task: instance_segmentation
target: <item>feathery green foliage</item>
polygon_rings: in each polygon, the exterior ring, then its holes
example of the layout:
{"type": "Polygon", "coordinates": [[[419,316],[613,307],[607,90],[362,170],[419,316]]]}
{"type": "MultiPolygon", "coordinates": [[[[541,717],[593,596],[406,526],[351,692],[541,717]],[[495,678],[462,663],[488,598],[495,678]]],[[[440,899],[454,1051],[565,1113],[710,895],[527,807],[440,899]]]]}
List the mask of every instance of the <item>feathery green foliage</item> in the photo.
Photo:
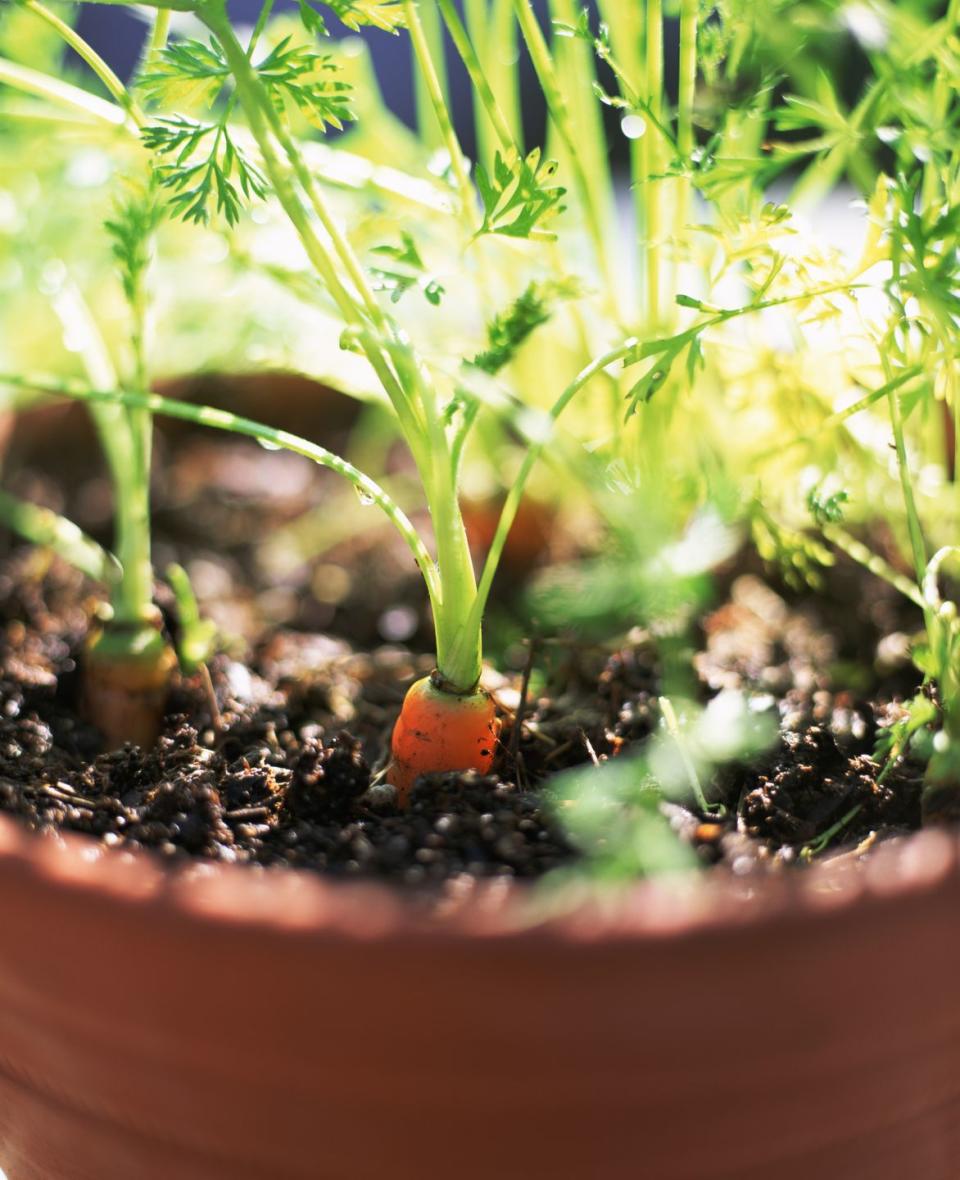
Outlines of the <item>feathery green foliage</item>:
{"type": "MultiPolygon", "coordinates": [[[[156,22],[138,81],[128,92],[74,32],[66,38],[93,75],[59,77],[56,54],[22,47],[27,15],[46,36],[64,30],[19,6],[0,26],[0,102],[5,116],[0,151],[20,121],[64,119],[140,187],[124,183],[97,249],[115,266],[129,308],[129,339],[85,342],[86,386],[114,479],[135,588],[126,607],[149,600],[148,498],[149,440],[150,277],[155,238],[213,245],[210,258],[229,254],[232,278],[273,281],[297,298],[307,338],[348,386],[388,407],[416,466],[432,525],[432,551],[388,498],[377,499],[415,554],[433,606],[440,669],[464,690],[480,675],[482,618],[507,534],[535,462],[545,454],[570,485],[578,472],[613,495],[677,498],[672,537],[652,553],[596,551],[557,575],[549,610],[587,629],[597,602],[624,629],[651,604],[700,593],[702,569],[667,592],[662,553],[686,545],[686,525],[723,500],[723,530],[734,521],[790,583],[814,586],[839,549],[922,604],[928,641],[915,654],[926,685],[885,747],[890,757],[938,740],[937,776],[960,741],[950,601],[929,574],[929,553],[949,543],[960,514],[929,490],[949,484],[957,466],[960,269],[957,2],[936,9],[924,0],[848,5],[829,0],[682,0],[666,8],[679,37],[664,37],[664,5],[602,0],[598,18],[573,0],[550,0],[545,13],[525,0],[487,0],[419,6],[406,0],[299,0],[299,16],[275,17],[267,0],[251,33],[233,23],[222,0],[175,0],[192,34],[167,41],[166,16],[156,22]],[[410,135],[384,110],[361,49],[335,41],[343,25],[409,40],[418,80],[418,131],[410,135]],[[845,180],[866,200],[862,256],[830,250],[801,228],[792,210],[845,180]],[[485,563],[474,568],[458,497],[470,461],[505,491],[505,506],[485,563]],[[466,158],[450,102],[446,37],[472,82],[477,160],[466,158]],[[514,48],[530,59],[549,112],[543,145],[525,144],[514,48]],[[873,506],[889,505],[889,471],[894,470],[903,509],[889,514],[892,552],[873,553],[868,545],[873,506]],[[794,188],[791,199],[772,201],[765,186],[777,175],[794,188]],[[863,76],[840,77],[836,63],[853,50],[863,76]],[[560,415],[575,425],[574,440],[559,433],[560,415]],[[161,208],[187,226],[160,224],[161,208]]],[[[636,810],[638,833],[659,805],[635,767],[616,774],[613,813],[636,810]]],[[[258,358],[284,363],[294,351],[269,322],[258,335],[258,358]]],[[[324,451],[320,460],[363,489],[368,477],[324,451]]],[[[230,428],[264,439],[263,431],[233,419],[230,428]]]]}
{"type": "Polygon", "coordinates": [[[159,185],[170,191],[169,208],[172,215],[197,224],[207,224],[212,204],[231,226],[237,224],[246,200],[266,197],[266,182],[262,173],[237,146],[227,125],[223,122],[203,123],[183,115],[161,117],[143,130],[143,143],[158,157],[155,172],[159,185]]]}
{"type": "Polygon", "coordinates": [[[504,311],[496,313],[486,327],[487,347],[472,359],[471,364],[489,374],[494,375],[511,362],[526,339],[540,326],[550,319],[559,300],[575,297],[579,288],[575,282],[557,283],[546,283],[533,281],[504,311]]]}
{"type": "Polygon", "coordinates": [[[372,253],[389,261],[389,265],[379,262],[370,268],[375,281],[375,290],[389,291],[391,302],[396,303],[411,288],[419,289],[429,304],[438,306],[444,294],[444,287],[427,272],[412,235],[403,230],[401,234],[401,246],[382,244],[372,248],[372,253]]]}
{"type": "Polygon", "coordinates": [[[500,234],[518,238],[544,237],[548,233],[541,224],[562,212],[564,207],[560,202],[566,192],[565,188],[550,183],[556,175],[558,165],[554,159],[541,162],[541,149],[534,149],[526,157],[509,160],[496,151],[491,175],[478,163],[476,171],[476,182],[483,204],[483,221],[478,233],[500,234]]]}

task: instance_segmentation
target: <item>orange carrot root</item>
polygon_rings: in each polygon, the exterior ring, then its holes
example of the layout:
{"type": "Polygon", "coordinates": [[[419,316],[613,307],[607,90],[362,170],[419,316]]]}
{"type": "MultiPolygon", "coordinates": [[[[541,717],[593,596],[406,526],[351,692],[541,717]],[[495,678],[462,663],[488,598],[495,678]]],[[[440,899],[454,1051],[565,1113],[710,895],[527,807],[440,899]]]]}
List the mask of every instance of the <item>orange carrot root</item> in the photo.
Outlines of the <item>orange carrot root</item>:
{"type": "Polygon", "coordinates": [[[106,632],[96,632],[88,643],[84,655],[82,674],[82,707],[84,715],[103,734],[105,750],[116,750],[128,742],[147,749],[154,745],[160,733],[166,702],[178,662],[173,650],[165,643],[138,655],[117,652],[105,637],[106,632]]]}
{"type": "Polygon", "coordinates": [[[401,803],[405,802],[417,778],[431,772],[470,770],[486,773],[492,767],[501,725],[493,699],[483,689],[467,695],[455,694],[438,687],[433,678],[428,677],[415,682],[408,691],[393,732],[391,747],[392,759],[387,771],[387,781],[396,787],[401,803]]]}

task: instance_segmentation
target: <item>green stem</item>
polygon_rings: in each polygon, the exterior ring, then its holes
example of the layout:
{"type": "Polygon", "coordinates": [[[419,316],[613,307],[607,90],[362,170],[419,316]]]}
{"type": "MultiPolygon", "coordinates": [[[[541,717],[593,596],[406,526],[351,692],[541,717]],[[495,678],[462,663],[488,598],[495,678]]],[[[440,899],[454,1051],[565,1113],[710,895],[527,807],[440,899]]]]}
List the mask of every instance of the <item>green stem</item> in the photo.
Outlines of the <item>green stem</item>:
{"type": "MultiPolygon", "coordinates": [[[[351,271],[358,272],[360,268],[336,227],[313,183],[308,167],[285,131],[273,105],[224,13],[219,8],[206,8],[200,14],[220,43],[235,81],[238,96],[277,198],[298,235],[308,257],[336,303],[347,324],[358,329],[357,338],[393,406],[415,458],[422,431],[406,395],[384,354],[383,347],[366,332],[364,310],[340,280],[333,261],[317,234],[274,147],[271,131],[276,133],[295,174],[302,185],[329,236],[351,260],[351,271]]],[[[364,305],[379,326],[385,324],[385,319],[361,273],[359,277],[364,305]]]]}
{"type": "MultiPolygon", "coordinates": [[[[247,62],[247,80],[253,83],[266,124],[275,136],[323,229],[329,238],[360,298],[360,308],[348,292],[348,298],[354,307],[354,316],[358,318],[362,310],[379,329],[384,330],[387,326],[387,318],[378,304],[359,261],[328,208],[301,153],[287,131],[280,115],[263,89],[255,70],[247,62]]],[[[342,290],[346,290],[335,276],[330,263],[330,275],[342,290]]],[[[249,120],[251,111],[247,106],[246,110],[249,120]]]]}
{"type": "Polygon", "coordinates": [[[475,200],[466,162],[447,107],[442,88],[418,12],[417,5],[411,0],[405,0],[406,23],[421,77],[431,104],[443,143],[449,156],[460,195],[461,212],[468,225],[472,225],[475,200]]]}
{"type": "Polygon", "coordinates": [[[488,44],[495,35],[491,27],[492,14],[488,0],[463,0],[463,11],[466,27],[461,22],[455,5],[438,0],[438,6],[457,50],[466,67],[473,86],[472,105],[477,157],[489,172],[493,163],[496,139],[503,145],[503,140],[491,118],[490,111],[497,104],[473,46],[488,44]],[[471,63],[465,55],[465,47],[472,58],[471,63]]]}
{"type": "MultiPolygon", "coordinates": [[[[893,433],[898,470],[907,520],[908,532],[918,586],[923,585],[928,559],[910,473],[899,397],[890,389],[887,401],[893,433]]],[[[891,351],[905,364],[906,352],[899,342],[898,333],[902,326],[899,305],[893,301],[893,316],[887,338],[881,345],[881,362],[888,385],[892,379],[891,351]]],[[[900,232],[892,233],[891,246],[892,292],[900,292],[902,261],[902,244],[900,232]]],[[[932,618],[927,610],[927,631],[932,634],[932,618]]],[[[894,211],[898,211],[899,202],[895,202],[894,211]]]]}
{"type": "MultiPolygon", "coordinates": [[[[889,396],[913,379],[923,374],[924,370],[923,366],[918,364],[905,369],[895,377],[886,382],[882,387],[869,393],[854,403],[829,415],[821,424],[818,432],[824,432],[831,429],[885,397],[889,396]]],[[[806,441],[805,437],[801,437],[800,441],[806,441]]]]}
{"type": "Polygon", "coordinates": [[[467,625],[476,596],[476,583],[471,554],[459,502],[456,440],[452,448],[447,426],[434,401],[425,388],[423,402],[428,421],[428,445],[426,463],[419,468],[435,535],[439,592],[433,607],[437,652],[437,666],[444,680],[454,691],[468,693],[473,691],[480,678],[482,663],[481,620],[470,630],[467,625]]]}
{"type": "MultiPolygon", "coordinates": [[[[117,553],[124,574],[114,595],[114,613],[117,620],[148,621],[154,612],[150,494],[153,423],[149,410],[127,406],[129,445],[129,462],[124,483],[117,487],[118,507],[118,528],[117,553]]],[[[149,388],[146,352],[147,306],[144,271],[136,274],[133,290],[129,294],[133,363],[128,385],[135,391],[149,388]]]]}
{"type": "Polygon", "coordinates": [[[248,60],[252,59],[253,53],[267,25],[273,10],[274,0],[263,0],[260,10],[248,43],[246,52],[248,60]]]}
{"type": "Polygon", "coordinates": [[[149,436],[151,428],[151,416],[148,408],[139,409],[127,406],[131,437],[131,460],[122,473],[114,473],[116,529],[115,550],[123,574],[115,586],[112,595],[114,621],[122,625],[148,623],[157,615],[153,603],[153,571],[151,557],[151,534],[149,476],[149,436]]]}
{"type": "Polygon", "coordinates": [[[461,422],[456,430],[451,448],[451,465],[455,478],[459,475],[464,447],[478,415],[480,407],[480,400],[473,400],[465,405],[462,414],[461,422]]]}
{"type": "Polygon", "coordinates": [[[0,83],[26,93],[50,100],[58,105],[81,112],[118,127],[127,123],[128,113],[122,108],[70,84],[49,76],[40,71],[0,58],[0,83]]]}
{"type": "MultiPolygon", "coordinates": [[[[678,105],[677,110],[677,144],[682,161],[689,163],[695,144],[693,120],[697,72],[697,41],[699,0],[681,0],[680,21],[678,105]]],[[[674,226],[673,258],[674,262],[674,291],[677,287],[677,273],[682,244],[686,236],[691,204],[692,184],[688,175],[678,179],[674,226]]]]}
{"type": "Polygon", "coordinates": [[[171,20],[171,14],[169,10],[157,10],[149,44],[149,50],[148,59],[158,55],[166,46],[169,35],[171,20]]]}
{"type": "Polygon", "coordinates": [[[598,268],[609,291],[615,291],[608,253],[608,240],[604,231],[603,217],[583,165],[574,133],[568,107],[557,76],[556,68],[545,38],[529,0],[514,0],[514,8],[521,33],[531,58],[546,100],[551,119],[566,149],[581,205],[596,257],[598,268]]]}
{"type": "Polygon", "coordinates": [[[248,53],[238,40],[220,2],[203,5],[198,14],[220,43],[234,79],[238,96],[278,197],[307,249],[311,260],[329,287],[348,323],[360,323],[365,310],[372,322],[382,329],[387,326],[387,320],[372,292],[360,263],[329,210],[302,155],[287,130],[280,114],[251,63],[248,53]],[[360,305],[339,280],[329,255],[310,225],[273,147],[271,135],[275,137],[359,296],[360,305]]]}
{"type": "Polygon", "coordinates": [[[800,446],[808,446],[814,443],[819,437],[841,425],[847,420],[885,398],[891,393],[924,373],[923,365],[915,365],[904,370],[896,377],[843,409],[833,412],[821,421],[814,432],[801,435],[797,434],[757,454],[753,461],[755,466],[780,458],[788,451],[800,446]]]}
{"type": "MultiPolygon", "coordinates": [[[[934,119],[943,123],[948,115],[951,93],[951,81],[948,71],[941,68],[937,70],[933,85],[933,101],[934,119]]],[[[923,171],[922,209],[932,209],[937,201],[938,190],[940,186],[934,159],[930,159],[925,163],[923,171]]],[[[944,29],[946,38],[954,36],[960,23],[960,0],[950,0],[944,20],[944,29]]]]}
{"type": "Polygon", "coordinates": [[[858,815],[864,806],[861,802],[851,808],[838,820],[817,837],[801,849],[800,857],[805,860],[810,860],[824,851],[835,837],[858,815]]]}
{"type": "MultiPolygon", "coordinates": [[[[915,570],[918,584],[922,583],[928,559],[910,473],[899,400],[895,392],[890,391],[886,397],[893,431],[898,470],[907,518],[908,531],[915,570]]],[[[890,380],[889,364],[884,362],[885,376],[890,380]]]]}
{"type": "Polygon", "coordinates": [[[153,23],[150,33],[144,43],[138,63],[133,72],[133,79],[138,80],[155,64],[167,44],[169,38],[171,19],[171,14],[169,10],[157,9],[154,15],[153,23]]]}
{"type": "MultiPolygon", "coordinates": [[[[94,403],[89,407],[111,475],[115,505],[115,551],[121,567],[121,578],[113,584],[111,598],[116,622],[135,626],[155,620],[151,555],[149,487],[152,424],[149,412],[116,404],[94,403]]],[[[98,325],[78,287],[68,284],[51,299],[53,310],[72,339],[79,341],[79,355],[91,385],[114,390],[119,384],[115,367],[98,325]]],[[[144,348],[145,305],[141,286],[131,297],[133,358],[132,381],[141,388],[147,387],[144,348]]]]}
{"type": "Polygon", "coordinates": [[[23,0],[24,6],[55,30],[67,45],[76,52],[100,80],[115,100],[123,107],[138,126],[143,126],[143,117],[128,91],[119,78],[102,57],[69,25],[37,0],[23,0]]]}
{"type": "Polygon", "coordinates": [[[482,665],[481,615],[471,626],[477,591],[475,575],[455,483],[451,487],[451,458],[447,447],[433,449],[435,465],[433,479],[426,485],[435,534],[440,587],[439,604],[434,609],[438,668],[444,680],[457,692],[466,693],[473,691],[479,681],[482,665]]]}
{"type": "Polygon", "coordinates": [[[94,540],[85,534],[72,522],[49,509],[24,501],[0,490],[0,522],[32,543],[49,549],[92,579],[108,584],[115,582],[118,575],[116,560],[94,540]]]}
{"type": "MultiPolygon", "coordinates": [[[[518,473],[507,494],[480,578],[475,601],[465,631],[468,636],[472,627],[479,627],[493,581],[509,532],[517,513],[527,481],[548,440],[544,437],[536,443],[529,445],[518,473]]],[[[631,338],[592,361],[577,376],[564,390],[547,413],[554,424],[575,395],[596,376],[610,365],[625,358],[637,346],[637,341],[631,338]]]]}
{"type": "MultiPolygon", "coordinates": [[[[363,493],[382,506],[413,549],[430,594],[437,634],[438,659],[447,678],[458,685],[471,675],[470,687],[480,675],[472,669],[479,656],[479,644],[470,659],[446,658],[446,653],[456,637],[452,622],[457,610],[465,614],[462,603],[470,593],[469,553],[454,490],[436,474],[446,464],[444,439],[439,437],[435,407],[414,360],[400,342],[388,345],[393,362],[398,366],[399,380],[385,364],[377,341],[360,325],[356,338],[376,370],[396,412],[421,476],[434,519],[437,541],[439,573],[406,518],[378,486],[370,484],[363,493]],[[404,388],[420,389],[423,420],[417,418],[404,388]]],[[[250,125],[278,195],[314,263],[351,324],[362,323],[362,313],[341,285],[328,281],[334,275],[333,264],[312,229],[275,156],[264,119],[258,81],[229,29],[214,21],[211,28],[224,45],[250,125]]],[[[313,184],[298,153],[275,122],[273,129],[279,136],[301,184],[313,184]]],[[[307,455],[357,481],[359,474],[340,459],[315,449],[307,455]]],[[[376,308],[381,324],[386,321],[376,308]]]]}
{"type": "MultiPolygon", "coordinates": [[[[150,414],[126,409],[122,405],[97,403],[89,406],[110,472],[115,502],[116,553],[121,567],[121,578],[113,584],[112,600],[116,619],[120,622],[137,624],[153,620],[155,613],[152,606],[152,569],[150,563],[149,466],[150,414]]],[[[80,342],[80,357],[91,384],[114,390],[118,384],[115,368],[96,321],[78,289],[69,285],[52,300],[54,311],[72,338],[80,342]]],[[[135,338],[141,334],[134,328],[135,338]]]]}
{"type": "MultiPolygon", "coordinates": [[[[68,337],[77,342],[78,355],[89,383],[95,387],[114,389],[119,383],[114,365],[98,324],[78,287],[71,282],[51,298],[51,307],[68,337]]],[[[130,438],[127,416],[120,406],[94,405],[89,408],[115,489],[123,477],[128,465],[130,438]]]]}
{"type": "MultiPolygon", "coordinates": [[[[644,5],[639,3],[624,5],[618,0],[599,0],[599,12],[610,31],[611,47],[625,68],[616,70],[622,96],[630,103],[639,97],[625,76],[629,74],[635,80],[643,74],[644,5]]],[[[646,197],[647,187],[645,183],[646,149],[644,141],[649,131],[644,136],[629,139],[630,167],[630,185],[632,194],[633,234],[637,265],[635,302],[639,304],[644,299],[646,260],[646,197]]]]}
{"type": "Polygon", "coordinates": [[[300,455],[343,476],[354,486],[364,502],[379,506],[408,545],[424,578],[432,603],[439,599],[439,584],[434,563],[410,520],[380,485],[341,457],[318,445],[285,431],[215,408],[144,392],[97,390],[71,383],[47,378],[31,378],[0,373],[0,385],[91,403],[104,403],[135,408],[213,428],[241,434],[300,455]]]}
{"type": "Polygon", "coordinates": [[[665,726],[677,750],[692,793],[701,811],[708,814],[723,810],[722,805],[710,803],[707,799],[695,764],[672,703],[668,696],[660,696],[658,700],[665,726]]]}
{"type": "MultiPolygon", "coordinates": [[[[649,324],[655,328],[660,324],[661,314],[660,299],[662,232],[662,181],[653,178],[663,173],[662,154],[659,137],[654,135],[651,128],[643,137],[646,169],[644,181],[646,213],[646,314],[649,324]]],[[[662,0],[647,0],[645,77],[646,75],[646,98],[652,118],[662,122],[663,92],[663,57],[662,0]]]]}
{"type": "Polygon", "coordinates": [[[870,550],[867,546],[840,527],[832,524],[823,524],[822,531],[824,538],[874,575],[885,581],[916,605],[925,610],[927,605],[919,588],[916,584],[895,569],[879,555],[870,550]]]}
{"type": "MultiPolygon", "coordinates": [[[[433,5],[427,4],[419,9],[418,15],[428,50],[428,56],[434,64],[434,72],[444,108],[448,107],[448,85],[443,40],[443,34],[438,11],[433,5]]],[[[421,140],[432,150],[444,145],[444,137],[434,117],[435,99],[428,81],[422,70],[414,70],[417,129],[421,140]]]]}
{"type": "Polygon", "coordinates": [[[487,52],[481,54],[481,62],[508,127],[513,129],[512,139],[516,142],[520,156],[525,154],[519,88],[519,52],[516,21],[511,0],[493,0],[490,22],[491,36],[479,39],[481,50],[486,46],[487,52]]]}
{"type": "Polygon", "coordinates": [[[761,299],[754,303],[737,308],[726,308],[720,310],[709,319],[698,324],[691,331],[698,331],[744,315],[787,305],[798,302],[808,301],[831,294],[846,293],[864,288],[865,284],[848,281],[840,281],[788,295],[761,299]]]}
{"type": "MultiPolygon", "coordinates": [[[[433,393],[421,367],[374,299],[359,262],[331,216],[300,153],[283,124],[219,5],[205,11],[204,19],[221,44],[236,83],[239,98],[277,194],[318,269],[344,313],[391,400],[421,476],[436,530],[437,566],[417,558],[430,592],[437,635],[439,664],[447,679],[458,686],[471,687],[479,676],[479,631],[473,647],[463,642],[456,619],[463,618],[473,594],[473,573],[454,483],[451,487],[449,452],[433,393]],[[276,138],[360,296],[362,307],[338,281],[333,263],[312,228],[272,148],[271,132],[276,138]],[[387,340],[371,335],[362,324],[364,310],[387,340]],[[411,395],[418,397],[419,414],[411,395]]],[[[424,50],[415,11],[410,11],[413,37],[421,55],[424,50]]],[[[378,488],[374,500],[385,494],[378,488]]]]}
{"type": "MultiPolygon", "coordinates": [[[[607,257],[611,256],[611,229],[617,225],[608,145],[600,103],[593,100],[597,79],[593,47],[579,38],[554,37],[554,61],[563,94],[590,96],[587,100],[568,105],[572,133],[591,191],[591,199],[605,228],[604,238],[607,257]]],[[[581,7],[577,0],[548,0],[548,10],[553,20],[575,25],[581,7]]],[[[616,300],[615,288],[607,292],[616,300]]]]}
{"type": "MultiPolygon", "coordinates": [[[[488,168],[493,158],[493,149],[489,142],[490,131],[492,130],[500,146],[506,153],[515,150],[520,154],[515,138],[485,73],[483,67],[452,0],[437,0],[439,10],[449,32],[453,43],[467,71],[474,89],[475,97],[480,99],[483,110],[475,116],[479,153],[488,168]]],[[[477,7],[476,0],[469,0],[466,11],[468,15],[477,7]]],[[[480,10],[485,9],[485,4],[481,1],[480,10]]],[[[480,15],[475,13],[475,18],[479,23],[480,15]]],[[[483,12],[484,19],[490,14],[483,12]]]]}
{"type": "Polygon", "coordinates": [[[846,294],[862,288],[866,285],[847,280],[788,295],[759,299],[753,303],[735,308],[711,308],[704,304],[699,305],[702,311],[709,312],[708,317],[694,324],[676,335],[656,339],[643,343],[637,342],[634,356],[627,359],[625,364],[630,365],[646,359],[657,358],[670,351],[670,346],[681,349],[706,330],[742,316],[799,302],[809,301],[831,294],[842,293],[846,294]]]}

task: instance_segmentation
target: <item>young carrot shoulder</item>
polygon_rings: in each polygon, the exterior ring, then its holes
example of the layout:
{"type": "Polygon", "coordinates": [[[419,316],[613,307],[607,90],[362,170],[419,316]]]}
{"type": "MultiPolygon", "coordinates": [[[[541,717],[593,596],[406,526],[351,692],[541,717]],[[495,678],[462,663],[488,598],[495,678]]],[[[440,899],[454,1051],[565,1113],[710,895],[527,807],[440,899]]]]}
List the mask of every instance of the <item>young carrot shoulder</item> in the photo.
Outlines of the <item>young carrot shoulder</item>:
{"type": "Polygon", "coordinates": [[[492,768],[500,727],[495,704],[490,694],[481,689],[467,694],[454,693],[439,685],[435,677],[426,677],[413,684],[406,694],[401,713],[394,728],[391,745],[391,759],[386,780],[396,787],[401,801],[405,801],[419,775],[435,772],[469,770],[485,773],[492,768]]]}

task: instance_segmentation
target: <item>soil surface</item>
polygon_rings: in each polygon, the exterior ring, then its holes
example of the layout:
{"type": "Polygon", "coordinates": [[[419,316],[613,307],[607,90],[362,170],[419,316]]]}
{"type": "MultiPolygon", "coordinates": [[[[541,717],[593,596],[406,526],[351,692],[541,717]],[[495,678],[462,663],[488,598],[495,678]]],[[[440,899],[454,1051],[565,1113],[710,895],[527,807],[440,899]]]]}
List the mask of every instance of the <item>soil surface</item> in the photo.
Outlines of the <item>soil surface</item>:
{"type": "MultiPolygon", "coordinates": [[[[524,643],[530,625],[511,608],[537,563],[570,556],[570,536],[535,509],[515,560],[507,553],[490,633],[508,636],[495,655],[505,674],[488,679],[505,720],[499,754],[490,777],[456,774],[423,779],[403,812],[379,777],[404,692],[414,678],[431,670],[426,599],[409,555],[335,477],[296,458],[204,432],[165,435],[160,431],[153,491],[157,568],[174,558],[186,564],[203,609],[230,640],[208,672],[176,686],[157,748],[100,753],[98,735],[80,715],[78,665],[96,601],[94,586],[49,555],[0,537],[0,805],[31,827],[85,831],[116,847],[150,847],[165,857],[296,865],[336,875],[387,879],[410,886],[438,885],[467,876],[534,878],[578,859],[541,787],[557,770],[626,755],[651,734],[664,686],[654,644],[640,630],[603,645],[562,634],[524,643]]],[[[700,620],[688,658],[701,697],[736,688],[777,721],[778,739],[748,765],[727,766],[706,789],[724,812],[701,813],[687,802],[665,805],[673,826],[708,865],[726,865],[737,873],[774,871],[821,856],[859,856],[879,841],[919,826],[920,768],[902,763],[884,775],[872,756],[878,731],[896,719],[919,682],[908,647],[922,620],[893,590],[841,558],[817,593],[788,591],[754,558],[739,558],[717,576],[714,605],[700,620]]],[[[47,463],[53,434],[45,419],[31,436],[28,415],[4,471],[9,490],[64,511],[104,542],[109,540],[109,493],[91,448],[58,448],[59,465],[47,463]]],[[[482,541],[490,506],[474,506],[472,524],[482,541]]],[[[402,496],[403,460],[390,458],[386,465],[402,496]]],[[[332,402],[328,416],[335,431],[353,424],[332,402]]],[[[170,630],[177,630],[172,604],[157,590],[170,630]]]]}
{"type": "MultiPolygon", "coordinates": [[[[219,654],[210,665],[210,685],[198,677],[178,684],[156,749],[98,753],[98,734],[78,715],[78,667],[93,597],[77,574],[36,550],[18,549],[0,565],[0,806],[34,828],[57,827],[90,833],[111,846],[148,847],[171,859],[198,855],[223,861],[296,865],[340,876],[375,877],[413,886],[447,883],[463,876],[535,878],[577,857],[540,792],[549,775],[568,766],[622,756],[651,733],[660,679],[653,647],[641,632],[613,651],[555,640],[531,653],[538,692],[525,691],[522,672],[490,682],[506,719],[493,775],[449,774],[422,779],[405,811],[375,773],[385,760],[389,731],[409,682],[430,670],[429,658],[392,644],[356,653],[345,639],[282,629],[264,637],[243,661],[219,654]]],[[[855,614],[828,600],[818,616],[809,602],[790,603],[752,572],[732,578],[724,600],[702,620],[702,643],[692,659],[704,695],[735,687],[779,719],[779,739],[749,765],[724,768],[709,791],[727,810],[721,817],[679,804],[666,805],[672,824],[708,864],[726,864],[737,874],[771,869],[818,855],[861,854],[871,844],[919,825],[919,769],[900,765],[879,782],[879,765],[871,757],[878,728],[896,719],[899,698],[915,679],[905,659],[907,635],[891,627],[896,605],[880,595],[874,612],[855,614]],[[835,683],[853,658],[864,682],[855,690],[835,683]],[[827,616],[835,606],[844,629],[832,630],[827,616]]]]}

